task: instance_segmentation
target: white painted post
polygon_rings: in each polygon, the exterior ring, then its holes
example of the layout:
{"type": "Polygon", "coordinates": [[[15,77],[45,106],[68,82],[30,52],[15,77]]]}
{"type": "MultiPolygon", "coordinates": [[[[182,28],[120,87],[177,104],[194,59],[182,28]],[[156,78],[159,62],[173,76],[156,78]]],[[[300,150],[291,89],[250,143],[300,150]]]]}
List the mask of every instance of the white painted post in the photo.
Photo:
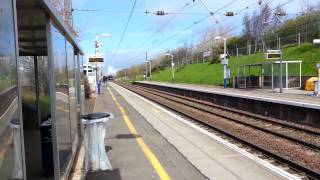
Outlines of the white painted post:
{"type": "Polygon", "coordinates": [[[301,72],[302,67],[301,62],[299,63],[300,67],[300,87],[299,88],[303,87],[302,86],[302,76],[301,78],[302,74],[302,70],[301,72]]]}
{"type": "Polygon", "coordinates": [[[272,89],[274,89],[274,63],[272,63],[272,70],[271,68],[272,72],[272,89]]]}
{"type": "Polygon", "coordinates": [[[245,84],[244,88],[246,89],[247,85],[246,87],[246,76],[245,65],[242,67],[244,67],[244,71],[243,69],[244,74],[245,82],[244,80],[245,84]]]}
{"type": "Polygon", "coordinates": [[[289,86],[288,83],[288,62],[286,62],[286,88],[287,90],[289,86]]]}
{"type": "Polygon", "coordinates": [[[236,56],[238,57],[239,56],[238,47],[236,49],[236,56]]]}

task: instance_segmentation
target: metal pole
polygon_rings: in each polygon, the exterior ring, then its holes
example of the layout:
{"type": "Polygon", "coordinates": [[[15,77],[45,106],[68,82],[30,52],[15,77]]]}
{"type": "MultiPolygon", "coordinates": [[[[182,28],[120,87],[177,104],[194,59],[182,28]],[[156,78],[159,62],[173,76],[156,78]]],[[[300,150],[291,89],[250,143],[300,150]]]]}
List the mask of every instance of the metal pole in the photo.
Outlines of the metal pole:
{"type": "Polygon", "coordinates": [[[244,76],[245,80],[244,78],[245,84],[244,88],[246,89],[247,87],[246,75],[246,71],[245,67],[247,66],[243,65],[244,69],[243,67],[244,76]]]}
{"type": "Polygon", "coordinates": [[[152,66],[151,61],[149,61],[150,66],[149,69],[149,78],[151,81],[151,76],[152,66]]]}
{"type": "Polygon", "coordinates": [[[299,64],[300,69],[299,73],[300,71],[299,76],[300,74],[299,80],[300,78],[300,87],[299,88],[303,87],[302,86],[302,76],[301,78],[302,74],[302,70],[301,72],[302,67],[301,66],[301,61],[299,64]]]}
{"type": "MultiPolygon", "coordinates": [[[[224,88],[227,88],[227,66],[225,63],[224,68],[224,88]]],[[[222,39],[224,40],[224,57],[226,60],[226,38],[222,39]]]]}
{"type": "Polygon", "coordinates": [[[188,59],[188,49],[186,52],[185,61],[186,59],[186,64],[189,64],[188,59]]]}
{"type": "Polygon", "coordinates": [[[283,93],[283,89],[282,78],[282,52],[281,55],[279,67],[279,93],[283,93]]]}
{"type": "Polygon", "coordinates": [[[174,70],[174,64],[173,59],[173,55],[171,55],[171,60],[172,74],[172,83],[175,83],[174,70]]]}
{"type": "Polygon", "coordinates": [[[289,80],[288,77],[289,76],[288,71],[288,62],[286,62],[286,89],[288,89],[289,88],[288,81],[289,80]]]}
{"type": "Polygon", "coordinates": [[[224,65],[224,88],[227,88],[227,80],[226,75],[227,77],[227,71],[226,73],[227,69],[227,65],[224,65]]]}
{"type": "Polygon", "coordinates": [[[203,64],[205,60],[204,55],[204,51],[202,54],[202,62],[203,64]]]}
{"type": "Polygon", "coordinates": [[[226,38],[222,39],[224,40],[224,54],[226,54],[226,38]]]}
{"type": "MultiPolygon", "coordinates": [[[[96,67],[96,82],[98,90],[98,94],[100,94],[100,81],[99,83],[100,79],[99,78],[100,74],[98,72],[98,64],[97,62],[95,63],[96,67]]],[[[99,57],[100,51],[99,47],[100,47],[98,39],[98,36],[94,37],[96,38],[95,41],[95,57],[99,57]]]]}
{"type": "Polygon", "coordinates": [[[238,48],[236,44],[236,54],[237,58],[239,55],[238,48]]]}
{"type": "Polygon", "coordinates": [[[148,66],[147,61],[148,61],[147,58],[147,53],[146,51],[145,62],[145,80],[147,80],[147,73],[148,75],[147,66],[148,66]]]}
{"type": "Polygon", "coordinates": [[[298,43],[299,47],[301,43],[301,35],[302,34],[298,33],[298,43]]]}
{"type": "Polygon", "coordinates": [[[279,36],[278,41],[278,48],[280,51],[281,47],[281,38],[279,36]]]}
{"type": "Polygon", "coordinates": [[[319,96],[320,94],[320,68],[318,68],[318,89],[317,87],[318,91],[316,96],[319,96]]]}
{"type": "Polygon", "coordinates": [[[272,91],[274,88],[274,64],[272,62],[272,68],[271,66],[272,70],[271,68],[272,72],[272,91]]]}

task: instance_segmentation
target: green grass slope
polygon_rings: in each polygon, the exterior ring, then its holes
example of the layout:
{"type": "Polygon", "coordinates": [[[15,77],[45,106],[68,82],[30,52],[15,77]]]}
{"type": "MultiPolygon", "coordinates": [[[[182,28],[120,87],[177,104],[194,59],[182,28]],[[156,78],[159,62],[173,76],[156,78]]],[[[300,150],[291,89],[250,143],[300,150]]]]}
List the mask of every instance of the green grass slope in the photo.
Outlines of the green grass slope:
{"type": "MultiPolygon", "coordinates": [[[[219,64],[211,64],[207,62],[206,63],[192,64],[181,67],[175,69],[175,81],[179,83],[205,84],[216,85],[223,85],[223,65],[219,64]]],[[[285,61],[296,60],[302,60],[302,76],[316,76],[316,63],[320,61],[320,48],[316,47],[311,44],[304,44],[300,46],[291,47],[283,49],[283,58],[285,61]]],[[[264,55],[263,53],[258,53],[256,54],[243,56],[230,58],[229,62],[229,66],[231,70],[231,75],[232,77],[236,76],[237,72],[237,67],[241,65],[258,63],[265,62],[264,55]]],[[[166,68],[166,69],[155,73],[151,76],[153,81],[167,82],[171,82],[171,68],[166,68]]],[[[299,66],[295,65],[289,65],[290,75],[299,75],[299,66]]],[[[253,75],[257,75],[260,69],[256,68],[252,68],[251,73],[253,75]]]]}

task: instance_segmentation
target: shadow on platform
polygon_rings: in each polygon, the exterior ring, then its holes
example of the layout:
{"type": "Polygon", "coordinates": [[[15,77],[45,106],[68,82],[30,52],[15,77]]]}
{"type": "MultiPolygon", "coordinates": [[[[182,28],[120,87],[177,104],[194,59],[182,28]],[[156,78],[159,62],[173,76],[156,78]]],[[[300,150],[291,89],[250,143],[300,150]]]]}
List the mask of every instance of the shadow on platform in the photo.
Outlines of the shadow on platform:
{"type": "Polygon", "coordinates": [[[112,146],[105,146],[105,151],[108,152],[111,150],[112,150],[112,146]]]}
{"type": "Polygon", "coordinates": [[[131,139],[143,137],[141,135],[133,134],[119,134],[115,136],[117,137],[115,138],[120,139],[131,139]]]}
{"type": "Polygon", "coordinates": [[[111,171],[109,170],[105,171],[93,172],[87,172],[86,177],[85,175],[85,180],[104,180],[108,179],[115,180],[121,180],[120,172],[119,169],[115,169],[111,171]]]}

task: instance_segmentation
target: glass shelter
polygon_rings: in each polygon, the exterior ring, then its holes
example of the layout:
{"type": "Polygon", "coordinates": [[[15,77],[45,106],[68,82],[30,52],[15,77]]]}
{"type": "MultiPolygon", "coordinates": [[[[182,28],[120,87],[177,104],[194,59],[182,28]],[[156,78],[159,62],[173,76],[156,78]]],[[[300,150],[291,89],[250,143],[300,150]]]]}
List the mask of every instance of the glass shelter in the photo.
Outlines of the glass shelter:
{"type": "Polygon", "coordinates": [[[82,112],[83,106],[84,89],[82,82],[83,54],[74,37],[56,11],[50,0],[0,0],[0,143],[0,179],[67,179],[79,144],[80,126],[79,116],[82,112]]]}

